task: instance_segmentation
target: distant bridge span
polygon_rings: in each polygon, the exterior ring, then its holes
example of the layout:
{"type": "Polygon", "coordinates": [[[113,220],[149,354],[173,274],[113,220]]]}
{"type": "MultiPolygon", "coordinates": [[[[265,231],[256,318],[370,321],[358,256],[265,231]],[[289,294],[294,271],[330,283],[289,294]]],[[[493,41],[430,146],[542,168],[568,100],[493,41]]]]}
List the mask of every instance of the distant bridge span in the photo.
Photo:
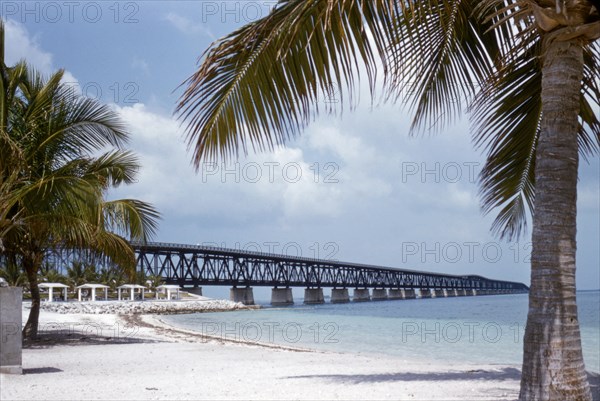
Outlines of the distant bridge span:
{"type": "Polygon", "coordinates": [[[332,302],[346,302],[349,298],[347,288],[354,288],[354,300],[370,300],[369,289],[373,289],[373,299],[415,298],[417,288],[421,297],[522,293],[528,291],[528,287],[522,283],[489,279],[475,275],[451,275],[344,262],[239,250],[207,246],[164,243],[131,243],[135,252],[138,271],[151,275],[161,276],[167,283],[188,287],[199,287],[209,285],[231,286],[231,299],[253,304],[252,286],[273,286],[273,304],[292,304],[290,287],[305,287],[305,303],[321,303],[323,299],[323,287],[332,287],[332,302]]]}

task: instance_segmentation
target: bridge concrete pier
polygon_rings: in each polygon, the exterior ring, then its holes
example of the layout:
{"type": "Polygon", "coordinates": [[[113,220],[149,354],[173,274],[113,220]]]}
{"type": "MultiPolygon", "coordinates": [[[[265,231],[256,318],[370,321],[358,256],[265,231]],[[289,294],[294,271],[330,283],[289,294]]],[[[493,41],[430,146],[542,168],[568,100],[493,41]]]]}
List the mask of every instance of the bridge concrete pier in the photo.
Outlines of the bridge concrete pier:
{"type": "Polygon", "coordinates": [[[324,298],[323,289],[321,288],[307,288],[305,289],[304,298],[304,303],[307,304],[323,304],[324,302],[324,298]]]}
{"type": "Polygon", "coordinates": [[[434,297],[434,290],[426,289],[427,288],[422,288],[418,291],[420,291],[420,298],[430,298],[434,297]]]}
{"type": "Polygon", "coordinates": [[[389,289],[388,292],[388,299],[392,300],[403,299],[405,298],[404,294],[404,290],[400,289],[389,289]]]}
{"type": "Polygon", "coordinates": [[[386,289],[373,289],[372,294],[372,300],[375,301],[387,300],[388,298],[388,294],[386,289]]]}
{"type": "Polygon", "coordinates": [[[444,290],[440,289],[436,289],[434,290],[430,290],[431,294],[432,294],[432,298],[441,298],[445,297],[445,295],[444,290]]]}
{"type": "Polygon", "coordinates": [[[276,306],[281,306],[292,305],[294,304],[292,290],[291,288],[273,288],[272,291],[271,301],[271,305],[276,306]]]}
{"type": "Polygon", "coordinates": [[[458,290],[452,289],[445,289],[444,292],[444,296],[447,297],[454,297],[458,296],[458,290]]]}
{"type": "Polygon", "coordinates": [[[369,301],[370,299],[369,289],[361,289],[355,288],[353,294],[353,301],[356,302],[362,302],[369,301]]]}
{"type": "Polygon", "coordinates": [[[337,289],[333,288],[331,294],[331,303],[346,303],[350,302],[349,292],[348,289],[337,289]]]}
{"type": "Polygon", "coordinates": [[[232,287],[230,290],[230,300],[234,302],[240,302],[246,305],[254,305],[253,289],[250,287],[239,288],[237,287],[232,287]]]}
{"type": "Polygon", "coordinates": [[[200,296],[203,296],[202,289],[202,287],[195,287],[191,288],[186,288],[185,290],[189,293],[200,296]]]}

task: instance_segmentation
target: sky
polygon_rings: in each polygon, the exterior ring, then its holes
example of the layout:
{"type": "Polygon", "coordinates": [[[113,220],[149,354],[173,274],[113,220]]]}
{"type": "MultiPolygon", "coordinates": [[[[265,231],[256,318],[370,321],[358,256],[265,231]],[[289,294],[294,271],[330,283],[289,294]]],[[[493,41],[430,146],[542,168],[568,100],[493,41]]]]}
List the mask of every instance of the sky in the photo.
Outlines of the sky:
{"type": "MultiPolygon", "coordinates": [[[[453,274],[476,274],[496,279],[529,283],[530,231],[517,242],[507,243],[489,233],[494,214],[482,215],[478,195],[477,176],[485,160],[482,151],[474,148],[467,114],[438,134],[410,135],[411,110],[400,104],[372,104],[365,90],[355,111],[345,108],[341,116],[319,115],[298,138],[273,152],[253,153],[228,162],[202,163],[198,171],[192,166],[182,123],[172,114],[181,91],[180,84],[193,73],[204,51],[214,41],[246,23],[266,15],[274,1],[0,1],[0,15],[6,24],[6,60],[9,65],[23,58],[45,75],[64,68],[66,81],[76,85],[84,96],[94,97],[116,109],[131,132],[130,148],[138,155],[142,166],[136,184],[110,191],[109,198],[138,198],[152,203],[163,215],[155,241],[219,246],[453,274]]],[[[600,164],[598,156],[580,164],[578,191],[577,289],[600,289],[600,195],[600,164]]],[[[341,102],[336,93],[320,100],[324,105],[341,102]]]]}

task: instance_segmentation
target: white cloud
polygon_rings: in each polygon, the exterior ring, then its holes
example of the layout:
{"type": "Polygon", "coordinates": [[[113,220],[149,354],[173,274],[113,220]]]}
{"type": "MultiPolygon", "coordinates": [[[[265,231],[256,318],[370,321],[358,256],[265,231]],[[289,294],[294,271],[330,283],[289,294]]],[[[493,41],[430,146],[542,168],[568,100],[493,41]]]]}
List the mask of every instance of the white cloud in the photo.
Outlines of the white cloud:
{"type": "Polygon", "coordinates": [[[374,155],[374,150],[368,146],[358,137],[353,136],[349,133],[342,133],[340,130],[330,126],[327,126],[317,130],[318,132],[313,131],[309,138],[310,145],[319,150],[331,151],[345,161],[350,162],[357,162],[355,161],[367,162],[373,159],[374,155]]]}
{"type": "Polygon", "coordinates": [[[143,59],[136,57],[135,56],[131,64],[132,68],[139,70],[142,72],[146,75],[150,75],[150,67],[147,61],[143,59]]]}
{"type": "Polygon", "coordinates": [[[139,175],[139,184],[118,191],[119,195],[134,196],[154,203],[161,209],[176,213],[181,216],[200,218],[207,215],[220,213],[237,216],[262,216],[269,214],[283,222],[303,218],[336,216],[343,207],[340,188],[334,184],[324,183],[322,175],[304,157],[303,151],[297,148],[284,148],[268,154],[252,155],[233,163],[203,164],[197,175],[190,164],[191,154],[187,152],[178,122],[171,118],[152,113],[142,103],[129,107],[118,108],[120,114],[129,127],[132,134],[132,146],[139,155],[143,167],[139,175]]]}
{"type": "Polygon", "coordinates": [[[48,74],[54,71],[52,63],[52,55],[41,49],[36,38],[31,38],[25,26],[10,19],[5,21],[6,48],[6,52],[5,56],[7,65],[11,65],[23,59],[43,73],[48,74]]]}
{"type": "Polygon", "coordinates": [[[193,35],[202,34],[207,36],[215,41],[216,37],[206,25],[195,23],[189,19],[174,12],[171,12],[166,15],[165,19],[169,22],[178,30],[183,33],[187,35],[193,35]]]}
{"type": "MultiPolygon", "coordinates": [[[[58,69],[53,64],[53,58],[52,54],[45,51],[41,48],[36,37],[32,38],[24,25],[9,19],[5,21],[6,48],[5,61],[7,65],[12,65],[22,60],[26,60],[28,64],[46,76],[55,73],[58,69]]],[[[72,87],[80,93],[79,82],[70,71],[65,70],[62,81],[72,87]]]]}

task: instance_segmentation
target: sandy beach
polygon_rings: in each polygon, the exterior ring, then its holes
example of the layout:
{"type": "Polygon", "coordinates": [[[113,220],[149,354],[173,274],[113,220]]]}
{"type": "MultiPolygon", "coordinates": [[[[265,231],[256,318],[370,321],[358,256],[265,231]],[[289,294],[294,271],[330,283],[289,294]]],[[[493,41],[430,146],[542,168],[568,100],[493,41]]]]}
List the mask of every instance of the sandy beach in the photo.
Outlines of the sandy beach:
{"type": "Polygon", "coordinates": [[[23,350],[23,375],[1,375],[1,400],[73,400],[78,399],[101,400],[315,400],[345,399],[356,400],[516,400],[518,393],[520,373],[519,366],[471,365],[455,361],[444,363],[438,361],[410,360],[394,357],[358,355],[259,345],[206,337],[196,333],[171,327],[162,322],[159,315],[65,314],[42,311],[40,320],[41,338],[23,350]]]}

